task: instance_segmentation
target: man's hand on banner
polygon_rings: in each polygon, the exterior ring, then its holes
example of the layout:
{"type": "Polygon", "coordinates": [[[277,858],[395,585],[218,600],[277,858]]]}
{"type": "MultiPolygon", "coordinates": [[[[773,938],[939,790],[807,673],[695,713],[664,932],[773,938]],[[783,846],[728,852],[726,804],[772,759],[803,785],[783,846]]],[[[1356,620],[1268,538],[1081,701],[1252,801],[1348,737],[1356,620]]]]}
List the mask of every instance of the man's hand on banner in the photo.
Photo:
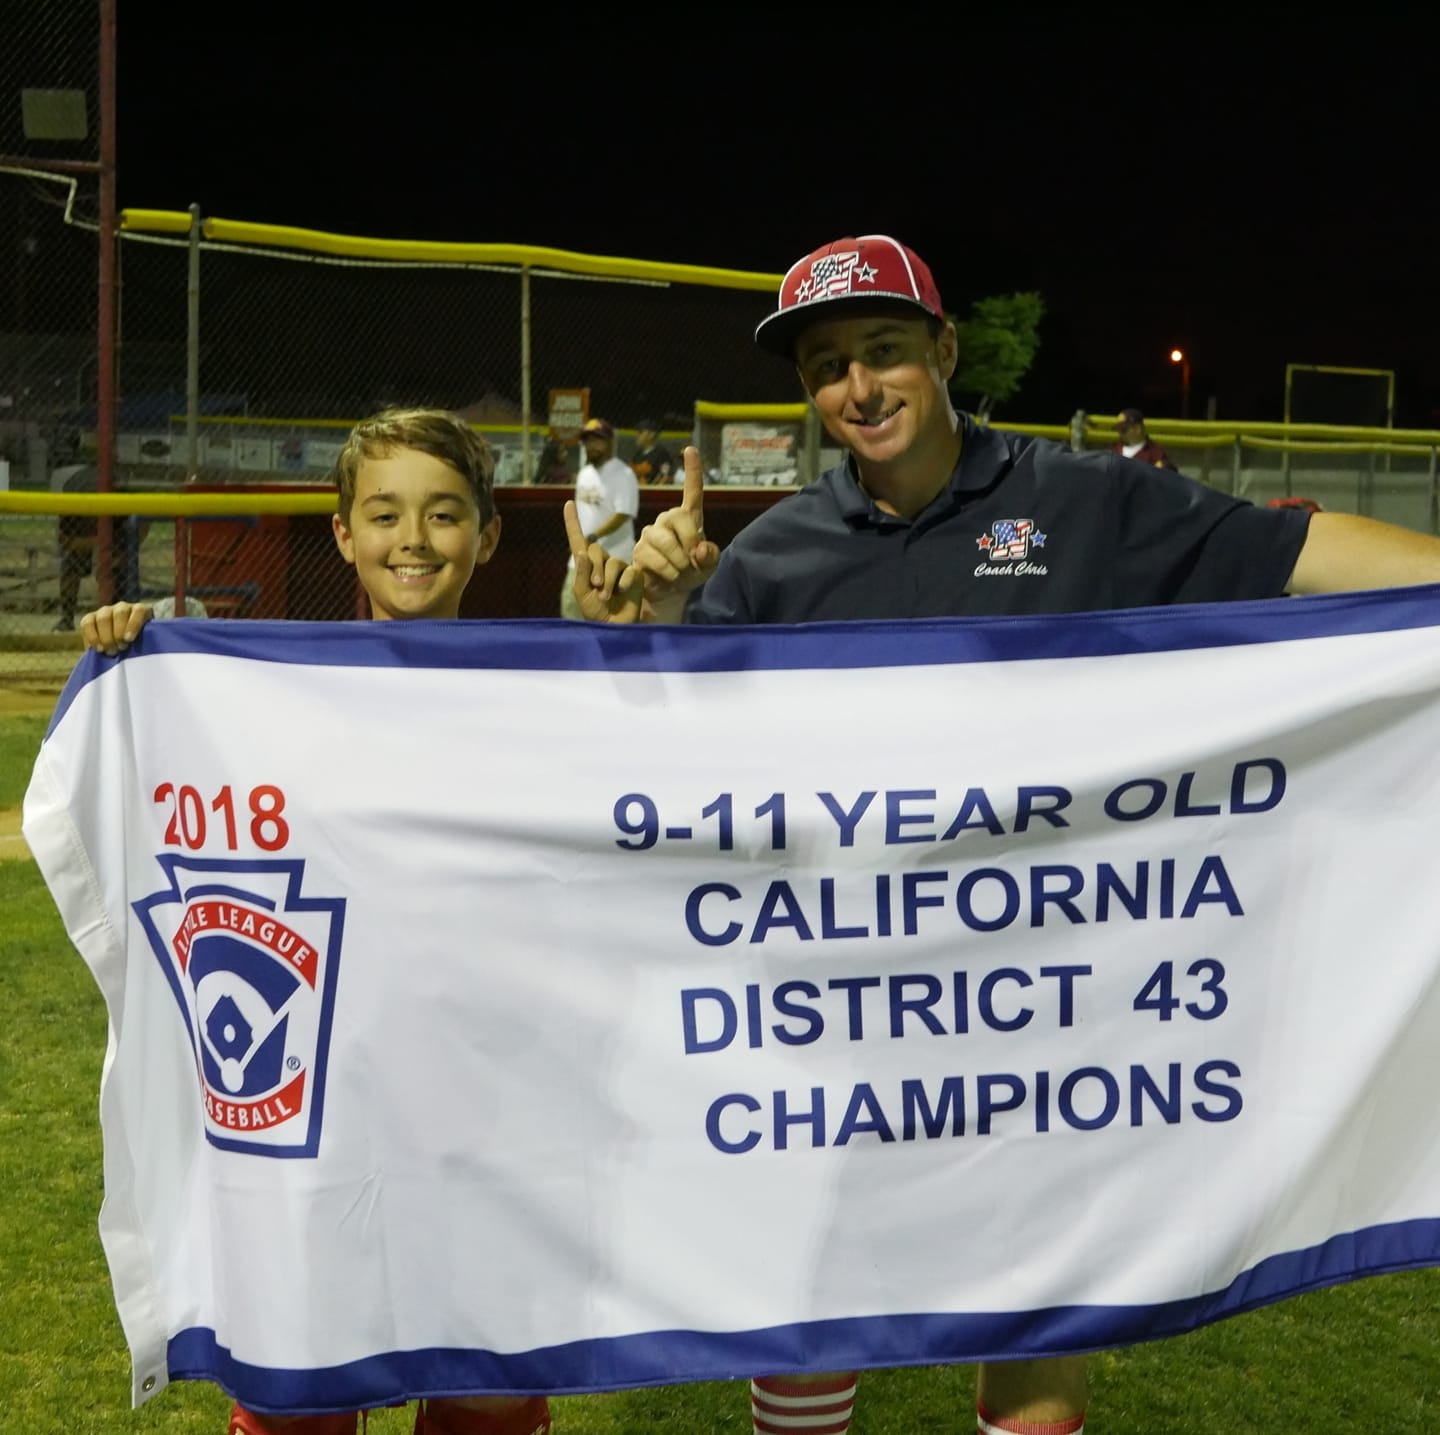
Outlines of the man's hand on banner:
{"type": "Polygon", "coordinates": [[[80,628],[83,646],[87,648],[97,648],[108,656],[115,656],[135,640],[152,613],[150,606],[137,603],[120,602],[96,609],[82,618],[80,628]]]}
{"type": "Polygon", "coordinates": [[[647,616],[661,622],[680,622],[686,596],[709,577],[719,559],[719,547],[705,537],[703,518],[703,473],[697,448],[688,445],[683,452],[685,476],[681,505],[660,514],[655,523],[645,527],[637,543],[632,563],[644,576],[647,616]]]}
{"type": "Polygon", "coordinates": [[[575,562],[573,591],[582,615],[589,621],[628,623],[639,621],[644,593],[642,577],[638,570],[607,554],[599,543],[587,543],[573,499],[564,504],[564,519],[570,550],[575,562]]]}

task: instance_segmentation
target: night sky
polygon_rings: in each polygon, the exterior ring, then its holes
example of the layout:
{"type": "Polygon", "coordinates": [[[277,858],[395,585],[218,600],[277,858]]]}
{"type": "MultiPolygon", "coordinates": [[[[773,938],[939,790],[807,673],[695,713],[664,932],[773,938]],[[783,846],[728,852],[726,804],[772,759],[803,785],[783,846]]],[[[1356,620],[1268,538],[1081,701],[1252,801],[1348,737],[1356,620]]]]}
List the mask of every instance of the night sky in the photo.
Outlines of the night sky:
{"type": "Polygon", "coordinates": [[[359,12],[303,34],[240,11],[189,40],[170,22],[121,7],[119,57],[120,204],[178,210],[197,200],[207,214],[376,236],[523,243],[776,273],[822,242],[851,233],[889,232],[929,260],[948,307],[961,313],[986,294],[1036,288],[1048,305],[1037,366],[1000,417],[1062,423],[1077,406],[1104,413],[1137,402],[1153,415],[1179,412],[1179,373],[1165,358],[1176,343],[1193,354],[1192,417],[1214,396],[1220,417],[1279,418],[1286,362],[1396,368],[1398,424],[1440,426],[1437,138],[1436,68],[1419,33],[1294,15],[1262,35],[1196,11],[1161,25],[1085,10],[1083,26],[1034,16],[922,28],[915,12],[803,10],[735,25],[745,38],[714,39],[722,14],[624,33],[598,18],[553,14],[527,41],[491,42],[482,12],[445,25],[394,9],[373,25],[359,12]]]}

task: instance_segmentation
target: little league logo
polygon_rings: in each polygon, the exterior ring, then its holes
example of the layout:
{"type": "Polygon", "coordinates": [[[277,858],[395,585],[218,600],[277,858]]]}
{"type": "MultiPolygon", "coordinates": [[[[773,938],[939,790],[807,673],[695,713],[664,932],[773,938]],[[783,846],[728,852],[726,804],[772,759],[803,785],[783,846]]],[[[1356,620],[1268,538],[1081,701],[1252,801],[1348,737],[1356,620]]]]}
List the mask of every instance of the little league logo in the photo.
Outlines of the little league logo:
{"type": "Polygon", "coordinates": [[[989,533],[980,535],[976,544],[993,563],[1027,559],[1032,549],[1044,548],[1048,535],[1037,530],[1033,520],[1028,519],[1003,519],[995,521],[989,533]]]}
{"type": "Polygon", "coordinates": [[[208,1140],[218,1148],[277,1157],[312,1157],[317,1155],[345,905],[344,899],[302,898],[303,860],[245,861],[191,858],[171,853],[157,857],[169,886],[132,905],[179,1006],[194,1052],[208,1140]]]}

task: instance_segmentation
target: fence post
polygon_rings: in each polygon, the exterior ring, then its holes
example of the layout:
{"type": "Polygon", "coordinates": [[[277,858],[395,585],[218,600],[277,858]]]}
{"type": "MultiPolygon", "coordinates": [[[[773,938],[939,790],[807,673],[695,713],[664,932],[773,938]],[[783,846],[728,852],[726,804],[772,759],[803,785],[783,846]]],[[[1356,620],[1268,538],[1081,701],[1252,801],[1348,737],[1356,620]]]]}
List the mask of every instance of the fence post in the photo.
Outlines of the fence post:
{"type": "Polygon", "coordinates": [[[1072,416],[1070,423],[1070,447],[1073,452],[1083,452],[1085,445],[1086,414],[1083,409],[1077,409],[1072,416]]]}
{"type": "MultiPolygon", "coordinates": [[[[185,482],[194,482],[198,475],[199,459],[199,391],[200,295],[200,241],[202,225],[199,203],[189,205],[190,223],[187,276],[186,426],[187,452],[185,482]]],[[[176,617],[185,617],[188,576],[188,527],[184,515],[177,515],[174,520],[173,589],[176,617]]]]}
{"type": "Polygon", "coordinates": [[[199,439],[199,340],[200,318],[200,252],[201,218],[198,202],[188,206],[191,217],[188,253],[187,288],[186,413],[187,479],[193,481],[198,473],[199,439]]]}
{"type": "MultiPolygon", "coordinates": [[[[116,359],[116,250],[117,246],[115,86],[116,0],[100,0],[99,73],[99,170],[97,348],[97,385],[96,406],[98,490],[105,493],[114,486],[117,364],[116,359]]],[[[111,603],[115,598],[114,521],[106,514],[97,521],[97,587],[100,604],[111,603]]]]}
{"type": "Polygon", "coordinates": [[[1437,492],[1437,446],[1433,444],[1430,447],[1428,467],[1429,515],[1430,530],[1432,534],[1440,534],[1440,492],[1437,492]]]}
{"type": "Polygon", "coordinates": [[[522,426],[521,447],[521,480],[524,485],[533,482],[530,435],[531,423],[531,319],[529,273],[529,265],[521,265],[521,411],[522,426]]]}
{"type": "Polygon", "coordinates": [[[1242,448],[1241,435],[1237,432],[1234,440],[1232,456],[1231,487],[1230,491],[1232,496],[1238,496],[1241,488],[1242,458],[1242,448]]]}
{"type": "Polygon", "coordinates": [[[806,417],[803,432],[802,464],[797,476],[802,487],[817,481],[819,475],[819,455],[821,428],[818,412],[813,403],[807,400],[806,417]]]}

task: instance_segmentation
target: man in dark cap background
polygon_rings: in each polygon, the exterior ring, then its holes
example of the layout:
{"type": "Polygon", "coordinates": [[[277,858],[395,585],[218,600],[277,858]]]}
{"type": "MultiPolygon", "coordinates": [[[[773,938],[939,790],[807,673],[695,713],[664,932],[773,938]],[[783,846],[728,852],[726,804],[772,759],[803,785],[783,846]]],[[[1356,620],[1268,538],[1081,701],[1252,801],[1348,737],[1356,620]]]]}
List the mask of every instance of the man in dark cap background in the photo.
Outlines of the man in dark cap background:
{"type": "Polygon", "coordinates": [[[630,463],[642,485],[667,485],[675,481],[679,468],[672,452],[659,441],[659,422],[652,418],[643,418],[636,423],[636,453],[630,463]]]}
{"type": "Polygon", "coordinates": [[[1114,446],[1114,451],[1143,463],[1174,470],[1175,466],[1164,449],[1149,436],[1142,412],[1134,407],[1121,410],[1117,427],[1118,440],[1114,446]]]}

